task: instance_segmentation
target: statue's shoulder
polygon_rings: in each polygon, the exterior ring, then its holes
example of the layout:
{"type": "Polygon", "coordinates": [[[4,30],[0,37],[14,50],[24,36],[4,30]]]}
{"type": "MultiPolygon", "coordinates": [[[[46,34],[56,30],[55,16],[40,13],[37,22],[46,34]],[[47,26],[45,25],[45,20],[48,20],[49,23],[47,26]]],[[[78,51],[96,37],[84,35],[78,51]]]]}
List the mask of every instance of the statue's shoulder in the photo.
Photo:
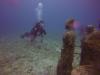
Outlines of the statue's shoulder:
{"type": "Polygon", "coordinates": [[[67,38],[74,37],[75,36],[75,32],[73,31],[66,31],[65,33],[64,31],[64,36],[62,37],[67,38]]]}
{"type": "Polygon", "coordinates": [[[68,31],[64,32],[63,38],[64,37],[65,38],[71,35],[72,34],[68,31]]]}
{"type": "Polygon", "coordinates": [[[88,43],[90,48],[100,49],[100,31],[96,31],[92,33],[89,37],[87,41],[87,45],[88,43]]]}

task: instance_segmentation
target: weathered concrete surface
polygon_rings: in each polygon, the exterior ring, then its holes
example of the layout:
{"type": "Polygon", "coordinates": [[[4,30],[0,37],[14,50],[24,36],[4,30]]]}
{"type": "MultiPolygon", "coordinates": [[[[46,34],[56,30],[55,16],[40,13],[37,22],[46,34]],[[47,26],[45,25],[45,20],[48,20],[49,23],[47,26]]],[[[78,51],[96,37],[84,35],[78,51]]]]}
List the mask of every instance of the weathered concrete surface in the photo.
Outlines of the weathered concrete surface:
{"type": "Polygon", "coordinates": [[[80,65],[81,65],[79,68],[75,69],[72,71],[72,75],[100,75],[100,31],[96,31],[92,33],[93,34],[87,35],[87,37],[82,41],[85,41],[81,43],[83,43],[82,48],[82,52],[81,55],[82,53],[81,57],[81,61],[80,65]]]}
{"type": "Polygon", "coordinates": [[[69,30],[67,33],[66,31],[63,39],[63,49],[61,51],[61,55],[57,68],[57,75],[71,75],[71,72],[73,68],[72,64],[74,59],[74,55],[75,45],[75,32],[73,30],[69,30]]]}

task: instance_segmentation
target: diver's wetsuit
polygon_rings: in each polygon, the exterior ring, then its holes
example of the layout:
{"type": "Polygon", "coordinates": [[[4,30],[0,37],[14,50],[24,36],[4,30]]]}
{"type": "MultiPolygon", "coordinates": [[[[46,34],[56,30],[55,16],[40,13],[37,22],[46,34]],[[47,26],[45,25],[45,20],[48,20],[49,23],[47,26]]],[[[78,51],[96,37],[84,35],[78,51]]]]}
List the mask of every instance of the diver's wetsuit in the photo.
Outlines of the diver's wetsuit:
{"type": "Polygon", "coordinates": [[[43,38],[43,35],[46,35],[46,31],[45,30],[41,24],[38,24],[34,27],[33,27],[30,33],[31,33],[31,35],[35,36],[33,37],[42,36],[43,38]]]}
{"type": "Polygon", "coordinates": [[[24,38],[25,37],[30,37],[31,38],[31,42],[35,40],[37,36],[39,36],[44,37],[42,36],[46,35],[46,32],[41,23],[37,23],[32,29],[30,32],[26,32],[22,37],[24,38]]]}

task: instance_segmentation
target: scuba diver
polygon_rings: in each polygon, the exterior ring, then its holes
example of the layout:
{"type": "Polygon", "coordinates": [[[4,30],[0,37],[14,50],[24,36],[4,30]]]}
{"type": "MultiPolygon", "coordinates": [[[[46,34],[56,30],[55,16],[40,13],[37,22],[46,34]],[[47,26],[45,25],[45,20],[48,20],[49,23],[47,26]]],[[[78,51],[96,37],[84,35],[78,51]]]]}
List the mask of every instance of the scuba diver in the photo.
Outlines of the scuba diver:
{"type": "MultiPolygon", "coordinates": [[[[37,22],[35,26],[34,26],[30,32],[26,32],[25,34],[20,37],[25,38],[29,38],[31,43],[32,42],[38,37],[42,37],[41,38],[45,37],[43,36],[46,35],[46,30],[44,28],[44,21],[39,21],[41,22],[37,22]]],[[[43,40],[42,39],[42,41],[43,41],[43,40]]]]}

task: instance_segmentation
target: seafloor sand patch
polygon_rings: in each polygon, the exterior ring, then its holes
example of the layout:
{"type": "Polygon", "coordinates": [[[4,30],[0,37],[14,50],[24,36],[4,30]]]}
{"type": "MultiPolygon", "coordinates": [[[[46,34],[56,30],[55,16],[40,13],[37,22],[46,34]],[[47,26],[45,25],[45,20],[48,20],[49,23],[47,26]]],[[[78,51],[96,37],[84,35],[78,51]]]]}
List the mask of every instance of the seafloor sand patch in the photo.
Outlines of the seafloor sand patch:
{"type": "MultiPolygon", "coordinates": [[[[8,39],[1,38],[0,43],[0,75],[55,75],[56,71],[56,65],[57,65],[60,53],[61,43],[59,41],[50,39],[47,39],[43,42],[45,43],[39,44],[41,43],[35,43],[31,44],[23,40],[16,38],[17,39],[12,39],[6,38],[8,39]]],[[[74,65],[78,65],[78,61],[75,61],[74,65]]],[[[76,54],[75,56],[77,56],[76,54]]]]}

